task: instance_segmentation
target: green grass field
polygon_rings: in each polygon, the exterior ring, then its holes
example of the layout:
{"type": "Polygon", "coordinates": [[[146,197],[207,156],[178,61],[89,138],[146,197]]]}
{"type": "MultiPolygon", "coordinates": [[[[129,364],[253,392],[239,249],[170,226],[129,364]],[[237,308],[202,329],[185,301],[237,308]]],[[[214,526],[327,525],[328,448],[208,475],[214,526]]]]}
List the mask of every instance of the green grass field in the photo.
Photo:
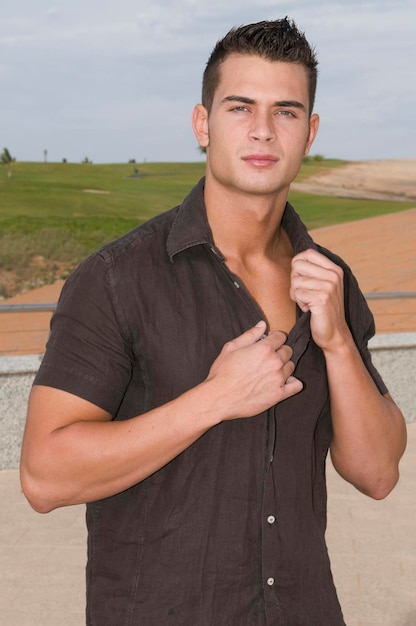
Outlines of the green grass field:
{"type": "MultiPolygon", "coordinates": [[[[96,248],[120,235],[153,216],[180,203],[204,172],[205,163],[162,163],[118,164],[18,163],[13,164],[12,176],[8,178],[6,167],[0,168],[0,297],[8,297],[23,289],[52,281],[59,277],[65,277],[86,256],[96,248]]],[[[309,228],[344,222],[406,209],[406,203],[354,200],[292,192],[290,198],[309,228]]],[[[346,162],[334,160],[319,161],[311,159],[303,164],[298,180],[302,180],[326,168],[340,166],[346,162]]]]}

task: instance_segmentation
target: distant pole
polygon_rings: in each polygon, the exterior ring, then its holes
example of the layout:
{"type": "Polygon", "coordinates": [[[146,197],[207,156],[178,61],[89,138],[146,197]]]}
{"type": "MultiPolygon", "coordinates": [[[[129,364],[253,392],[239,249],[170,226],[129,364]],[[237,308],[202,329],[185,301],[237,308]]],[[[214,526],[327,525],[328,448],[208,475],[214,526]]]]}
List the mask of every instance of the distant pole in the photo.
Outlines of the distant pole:
{"type": "Polygon", "coordinates": [[[44,162],[47,163],[47,149],[45,149],[44,152],[44,162]]]}

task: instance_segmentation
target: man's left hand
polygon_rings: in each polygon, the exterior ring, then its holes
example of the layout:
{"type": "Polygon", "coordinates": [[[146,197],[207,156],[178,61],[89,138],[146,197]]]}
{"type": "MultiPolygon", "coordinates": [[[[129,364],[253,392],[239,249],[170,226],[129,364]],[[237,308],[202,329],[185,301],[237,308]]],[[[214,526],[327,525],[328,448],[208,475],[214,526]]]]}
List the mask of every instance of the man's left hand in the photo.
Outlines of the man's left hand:
{"type": "Polygon", "coordinates": [[[313,249],[309,249],[295,256],[292,261],[290,296],[304,312],[311,311],[311,328],[312,336],[316,344],[324,350],[335,349],[339,343],[344,341],[349,332],[345,319],[344,304],[343,270],[322,254],[313,249]]]}

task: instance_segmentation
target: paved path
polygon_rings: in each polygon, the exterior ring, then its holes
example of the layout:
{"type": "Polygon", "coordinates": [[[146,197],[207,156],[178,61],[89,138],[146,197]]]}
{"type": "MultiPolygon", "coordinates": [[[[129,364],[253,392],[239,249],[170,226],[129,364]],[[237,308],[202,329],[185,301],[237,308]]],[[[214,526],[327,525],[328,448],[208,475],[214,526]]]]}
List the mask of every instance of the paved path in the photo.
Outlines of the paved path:
{"type": "MultiPolygon", "coordinates": [[[[416,424],[408,424],[409,442],[407,452],[402,462],[400,482],[392,494],[381,502],[372,501],[359,493],[341,479],[329,464],[328,473],[329,508],[327,536],[334,574],[347,625],[352,626],[416,626],[416,424]]],[[[34,513],[20,492],[17,470],[0,471],[0,496],[2,504],[0,515],[0,626],[82,626],[84,622],[84,576],[86,535],[84,525],[84,506],[77,506],[58,510],[44,516],[34,513]]]]}
{"type": "Polygon", "coordinates": [[[347,626],[416,626],[416,423],[408,424],[408,446],[401,463],[401,479],[393,492],[384,501],[374,501],[361,494],[338,476],[332,466],[328,465],[328,523],[327,540],[332,562],[332,568],[347,626]]]}

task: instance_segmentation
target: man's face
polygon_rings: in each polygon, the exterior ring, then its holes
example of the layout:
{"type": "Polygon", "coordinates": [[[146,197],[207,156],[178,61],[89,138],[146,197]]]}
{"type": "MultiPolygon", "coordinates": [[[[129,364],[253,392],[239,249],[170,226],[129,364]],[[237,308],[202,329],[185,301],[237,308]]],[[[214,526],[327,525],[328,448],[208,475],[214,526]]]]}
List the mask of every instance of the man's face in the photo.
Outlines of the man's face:
{"type": "Polygon", "coordinates": [[[207,150],[207,183],[240,192],[258,195],[267,195],[282,192],[287,193],[290,184],[298,172],[304,155],[308,152],[318,128],[318,115],[309,116],[308,80],[306,70],[302,65],[279,62],[271,62],[257,56],[231,54],[220,67],[220,80],[214,96],[210,114],[200,105],[194,110],[194,129],[200,145],[205,145],[207,150]]]}

